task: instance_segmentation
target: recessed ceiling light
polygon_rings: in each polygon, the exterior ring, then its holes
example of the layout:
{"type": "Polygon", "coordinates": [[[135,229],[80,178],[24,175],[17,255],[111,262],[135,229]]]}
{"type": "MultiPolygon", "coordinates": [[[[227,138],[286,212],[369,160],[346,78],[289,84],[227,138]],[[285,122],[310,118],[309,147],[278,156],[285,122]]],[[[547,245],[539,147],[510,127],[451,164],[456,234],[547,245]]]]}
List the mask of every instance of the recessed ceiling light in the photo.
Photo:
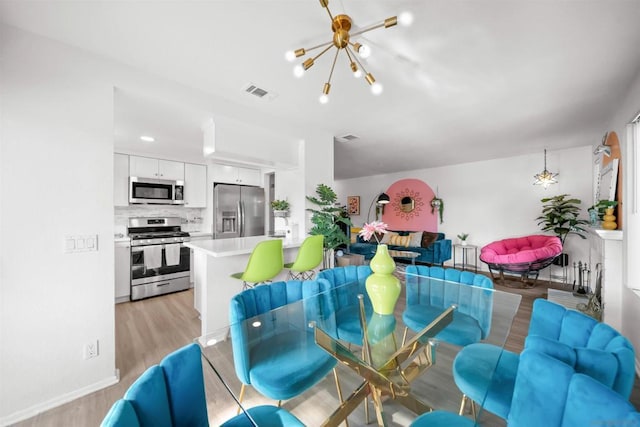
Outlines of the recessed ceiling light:
{"type": "Polygon", "coordinates": [[[142,135],[144,136],[140,136],[140,138],[142,141],[149,142],[154,142],[155,140],[156,139],[150,136],[148,136],[142,135]]]}

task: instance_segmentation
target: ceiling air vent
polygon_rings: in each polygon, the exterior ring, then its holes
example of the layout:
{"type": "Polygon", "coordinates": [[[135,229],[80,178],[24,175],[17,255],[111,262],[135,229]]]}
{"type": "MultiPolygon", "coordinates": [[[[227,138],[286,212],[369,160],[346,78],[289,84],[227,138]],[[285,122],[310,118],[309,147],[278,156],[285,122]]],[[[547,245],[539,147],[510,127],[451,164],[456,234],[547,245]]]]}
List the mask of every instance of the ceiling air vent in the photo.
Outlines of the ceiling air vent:
{"type": "Polygon", "coordinates": [[[261,88],[252,83],[249,83],[242,89],[247,93],[255,96],[261,99],[271,100],[275,99],[277,95],[273,92],[263,88],[261,88]]]}
{"type": "Polygon", "coordinates": [[[351,134],[349,134],[342,136],[338,137],[339,140],[343,142],[350,142],[359,139],[359,137],[351,134]]]}

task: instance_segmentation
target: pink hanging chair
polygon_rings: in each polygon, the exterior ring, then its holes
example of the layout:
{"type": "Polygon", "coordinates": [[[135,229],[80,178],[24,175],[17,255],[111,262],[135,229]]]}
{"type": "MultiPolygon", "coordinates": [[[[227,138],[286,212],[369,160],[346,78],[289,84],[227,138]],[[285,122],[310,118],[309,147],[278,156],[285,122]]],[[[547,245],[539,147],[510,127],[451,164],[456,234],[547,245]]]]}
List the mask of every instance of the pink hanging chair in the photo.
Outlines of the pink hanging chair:
{"type": "Polygon", "coordinates": [[[504,272],[520,275],[525,286],[531,287],[535,285],[540,271],[550,265],[556,257],[562,253],[563,247],[559,238],[555,236],[541,235],[531,235],[522,237],[505,239],[493,242],[483,247],[480,254],[480,260],[488,265],[492,277],[495,281],[494,270],[498,272],[502,284],[506,284],[504,278],[504,272]],[[533,278],[533,282],[529,282],[529,278],[533,278]]]}

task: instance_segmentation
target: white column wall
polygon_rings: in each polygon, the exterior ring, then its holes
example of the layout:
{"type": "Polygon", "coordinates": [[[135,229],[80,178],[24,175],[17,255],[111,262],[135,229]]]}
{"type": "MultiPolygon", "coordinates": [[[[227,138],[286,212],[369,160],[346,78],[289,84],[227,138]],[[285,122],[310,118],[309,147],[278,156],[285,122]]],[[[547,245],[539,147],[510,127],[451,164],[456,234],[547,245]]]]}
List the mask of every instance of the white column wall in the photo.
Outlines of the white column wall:
{"type": "MultiPolygon", "coordinates": [[[[633,178],[629,169],[623,169],[623,207],[624,211],[623,220],[623,276],[622,303],[622,328],[621,332],[631,340],[636,350],[636,372],[640,372],[640,328],[636,327],[640,324],[640,296],[629,287],[630,284],[637,289],[640,285],[640,245],[635,244],[640,238],[640,215],[631,215],[632,200],[630,190],[633,178]]],[[[640,111],[640,74],[638,74],[634,82],[625,95],[620,100],[620,106],[615,113],[608,129],[602,131],[616,131],[621,145],[624,166],[630,165],[627,157],[631,155],[627,138],[626,126],[640,111]]]]}
{"type": "Polygon", "coordinates": [[[113,84],[98,72],[99,62],[73,51],[0,26],[2,123],[0,127],[2,146],[1,274],[0,345],[0,424],[7,424],[35,411],[73,398],[116,381],[114,342],[113,147],[113,84]],[[63,253],[64,237],[70,235],[98,235],[98,251],[70,254],[63,253]],[[83,345],[99,339],[99,357],[83,360],[83,345]]]}

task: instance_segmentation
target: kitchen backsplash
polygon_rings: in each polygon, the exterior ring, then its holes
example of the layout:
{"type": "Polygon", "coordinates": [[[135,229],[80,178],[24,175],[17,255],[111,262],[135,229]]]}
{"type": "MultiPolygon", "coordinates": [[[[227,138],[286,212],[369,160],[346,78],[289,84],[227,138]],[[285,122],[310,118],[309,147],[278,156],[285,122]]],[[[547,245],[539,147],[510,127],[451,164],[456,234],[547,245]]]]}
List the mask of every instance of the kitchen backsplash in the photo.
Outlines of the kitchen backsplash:
{"type": "Polygon", "coordinates": [[[141,206],[115,207],[115,222],[114,233],[126,235],[127,231],[128,221],[130,217],[178,217],[182,218],[182,230],[188,232],[207,231],[207,227],[204,217],[206,209],[202,208],[189,208],[174,206],[169,206],[139,205],[141,206]]]}

